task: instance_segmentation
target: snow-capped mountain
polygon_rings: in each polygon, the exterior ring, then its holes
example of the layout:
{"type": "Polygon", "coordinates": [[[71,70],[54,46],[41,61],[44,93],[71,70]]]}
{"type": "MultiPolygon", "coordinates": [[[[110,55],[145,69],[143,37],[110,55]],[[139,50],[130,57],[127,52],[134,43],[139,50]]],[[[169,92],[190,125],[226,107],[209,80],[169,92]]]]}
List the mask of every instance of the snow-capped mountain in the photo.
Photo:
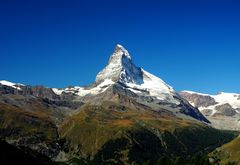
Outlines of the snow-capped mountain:
{"type": "Polygon", "coordinates": [[[199,93],[190,91],[182,91],[180,94],[184,97],[194,106],[199,108],[199,110],[203,111],[207,109],[210,110],[209,115],[214,116],[212,115],[220,114],[224,114],[224,112],[226,113],[225,116],[229,112],[221,111],[221,107],[226,106],[224,107],[228,107],[230,113],[230,108],[233,112],[234,113],[240,113],[240,94],[232,93],[226,93],[222,92],[216,95],[212,95],[199,93]]]}
{"type": "Polygon", "coordinates": [[[196,107],[211,121],[215,127],[223,129],[232,129],[236,130],[240,129],[240,94],[234,93],[226,93],[222,92],[216,95],[212,95],[200,93],[189,91],[184,91],[180,92],[180,95],[190,102],[192,105],[196,107]]]}
{"type": "Polygon", "coordinates": [[[179,100],[178,100],[173,97],[177,97],[177,93],[173,89],[172,87],[167,84],[159,78],[149,73],[143,69],[139,67],[135,66],[130,55],[126,49],[122,46],[118,44],[116,47],[114,52],[110,58],[107,66],[101,71],[97,74],[95,83],[93,87],[89,88],[77,87],[67,88],[63,90],[54,89],[55,94],[60,94],[65,91],[66,93],[71,92],[76,94],[80,96],[90,95],[94,95],[99,94],[103,92],[112,85],[117,83],[120,84],[132,92],[138,95],[151,96],[157,99],[172,103],[179,104],[179,100]]]}
{"type": "Polygon", "coordinates": [[[155,110],[158,110],[162,108],[166,109],[172,113],[177,114],[178,112],[178,116],[184,115],[183,117],[191,117],[208,122],[197,109],[192,107],[189,103],[182,99],[174,89],[159,78],[139,67],[138,67],[133,63],[132,58],[127,50],[122,46],[117,44],[113,53],[110,58],[106,67],[101,71],[97,74],[96,78],[95,83],[88,87],[73,87],[62,89],[58,89],[54,88],[53,91],[58,95],[65,93],[70,93],[74,94],[79,97],[79,99],[85,102],[97,103],[101,100],[105,100],[112,99],[112,93],[122,93],[120,94],[135,100],[139,103],[150,107],[155,110]]]}
{"type": "Polygon", "coordinates": [[[176,103],[180,102],[173,98],[176,94],[176,93],[173,89],[173,88],[166,84],[164,81],[157,77],[149,73],[143,69],[134,65],[132,61],[131,57],[128,52],[123,46],[119,45],[117,45],[113,54],[110,58],[108,65],[100,72],[98,74],[96,78],[96,83],[99,84],[99,83],[109,81],[111,85],[112,82],[117,82],[122,84],[128,89],[137,94],[142,94],[146,95],[153,96],[160,100],[165,100],[176,103]]]}
{"type": "Polygon", "coordinates": [[[122,46],[118,44],[115,48],[114,52],[111,56],[107,65],[104,69],[97,74],[95,82],[91,86],[85,87],[70,87],[61,89],[53,88],[36,88],[32,89],[30,86],[26,86],[18,84],[2,81],[2,85],[14,88],[14,93],[27,94],[32,93],[36,96],[40,96],[49,98],[71,98],[77,101],[94,104],[98,104],[105,100],[118,100],[124,98],[128,100],[133,100],[130,102],[136,102],[128,106],[134,106],[136,109],[136,104],[143,109],[147,107],[152,110],[157,111],[163,111],[181,118],[197,119],[198,120],[208,122],[208,121],[197,109],[192,106],[186,101],[180,97],[180,96],[174,89],[159,78],[141,68],[136,66],[133,62],[131,57],[128,51],[122,46]]]}

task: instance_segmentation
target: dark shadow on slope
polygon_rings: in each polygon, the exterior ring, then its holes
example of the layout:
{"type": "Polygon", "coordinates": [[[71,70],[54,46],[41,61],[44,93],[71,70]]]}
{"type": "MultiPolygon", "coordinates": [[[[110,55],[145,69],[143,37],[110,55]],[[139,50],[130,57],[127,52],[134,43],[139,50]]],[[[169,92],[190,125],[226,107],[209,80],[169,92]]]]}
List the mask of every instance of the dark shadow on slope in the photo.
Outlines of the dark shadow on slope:
{"type": "Polygon", "coordinates": [[[3,165],[14,165],[18,164],[29,165],[61,165],[51,161],[51,159],[32,150],[25,148],[18,148],[7,143],[1,140],[0,141],[0,164],[3,165]]]}

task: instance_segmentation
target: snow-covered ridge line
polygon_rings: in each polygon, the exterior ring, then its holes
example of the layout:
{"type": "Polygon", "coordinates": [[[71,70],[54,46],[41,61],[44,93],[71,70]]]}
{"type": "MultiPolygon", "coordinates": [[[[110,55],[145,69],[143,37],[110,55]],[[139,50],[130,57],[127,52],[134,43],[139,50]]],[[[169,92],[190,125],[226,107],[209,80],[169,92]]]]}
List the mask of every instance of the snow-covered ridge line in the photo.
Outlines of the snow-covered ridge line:
{"type": "Polygon", "coordinates": [[[196,94],[204,96],[212,96],[213,97],[219,95],[240,95],[240,93],[235,93],[221,92],[217,93],[216,95],[206,94],[198,92],[188,90],[184,90],[180,92],[185,92],[191,94],[196,94]]]}
{"type": "Polygon", "coordinates": [[[2,85],[11,87],[16,89],[20,90],[22,89],[18,86],[26,86],[24,85],[19,83],[15,83],[8,81],[4,80],[0,80],[0,84],[2,85]]]}
{"type": "Polygon", "coordinates": [[[61,95],[64,91],[64,90],[56,88],[52,88],[52,91],[57,95],[61,95]]]}
{"type": "Polygon", "coordinates": [[[107,79],[101,83],[95,87],[94,87],[90,89],[86,89],[82,87],[77,86],[69,88],[61,89],[54,88],[52,89],[55,94],[60,95],[64,92],[67,93],[73,93],[78,95],[79,96],[84,96],[89,94],[96,95],[103,92],[107,89],[113,84],[115,83],[112,80],[108,79],[107,79]]]}
{"type": "Polygon", "coordinates": [[[192,91],[187,90],[184,90],[180,92],[185,92],[191,94],[196,94],[204,96],[212,96],[210,94],[206,94],[192,91]]]}
{"type": "MultiPolygon", "coordinates": [[[[232,108],[236,109],[240,108],[240,94],[234,93],[230,93],[222,92],[215,95],[213,95],[203,94],[191,91],[185,91],[187,90],[183,91],[181,92],[183,92],[191,94],[195,94],[201,96],[208,96],[214,99],[216,103],[216,104],[206,107],[202,106],[197,108],[199,108],[201,110],[208,109],[212,109],[213,111],[212,115],[217,112],[216,107],[222,105],[227,104],[231,105],[232,108]]],[[[194,102],[193,104],[190,100],[190,102],[194,107],[194,102]]]]}
{"type": "Polygon", "coordinates": [[[128,51],[128,50],[125,49],[122,45],[118,44],[116,45],[116,49],[119,49],[119,52],[123,54],[123,55],[129,57],[127,58],[131,59],[131,57],[128,51]]]}

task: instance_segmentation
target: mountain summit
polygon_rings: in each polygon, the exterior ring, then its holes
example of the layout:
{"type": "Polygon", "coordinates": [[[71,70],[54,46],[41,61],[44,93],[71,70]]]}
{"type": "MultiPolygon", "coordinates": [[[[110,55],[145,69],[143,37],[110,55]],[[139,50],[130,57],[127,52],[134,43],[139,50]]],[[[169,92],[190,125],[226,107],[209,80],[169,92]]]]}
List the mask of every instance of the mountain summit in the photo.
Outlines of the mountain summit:
{"type": "Polygon", "coordinates": [[[111,80],[116,82],[118,81],[124,83],[129,83],[142,84],[143,82],[143,74],[141,68],[135,66],[132,62],[131,56],[130,55],[126,49],[122,46],[118,44],[117,44],[115,48],[115,50],[111,57],[110,57],[108,65],[100,72],[98,74],[96,78],[96,83],[101,82],[107,79],[111,79],[111,80]]]}
{"type": "Polygon", "coordinates": [[[167,85],[164,81],[141,68],[136,66],[132,61],[132,59],[130,55],[126,49],[122,46],[118,44],[117,44],[114,52],[110,58],[109,61],[108,65],[100,72],[98,74],[96,78],[96,83],[98,84],[104,81],[109,80],[110,80],[116,83],[120,83],[133,92],[136,93],[140,94],[140,93],[145,91],[145,95],[147,93],[152,96],[156,97],[163,100],[166,99],[170,101],[176,102],[173,97],[176,93],[171,86],[167,85]]]}

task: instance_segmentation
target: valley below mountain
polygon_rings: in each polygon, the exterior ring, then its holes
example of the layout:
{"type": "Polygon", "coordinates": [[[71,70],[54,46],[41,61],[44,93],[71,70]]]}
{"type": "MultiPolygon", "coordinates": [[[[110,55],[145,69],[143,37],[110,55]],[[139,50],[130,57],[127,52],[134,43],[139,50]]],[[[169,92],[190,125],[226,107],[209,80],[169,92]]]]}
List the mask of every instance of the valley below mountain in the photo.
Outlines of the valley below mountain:
{"type": "MultiPolygon", "coordinates": [[[[117,45],[106,67],[97,74],[95,82],[86,87],[73,86],[65,88],[49,88],[42,86],[33,86],[10,82],[4,80],[0,81],[0,138],[4,147],[25,155],[30,155],[32,161],[37,162],[37,158],[45,160],[42,164],[92,164],[116,164],[121,165],[144,164],[158,164],[164,160],[171,160],[180,161],[180,158],[187,162],[197,155],[205,155],[204,161],[208,161],[208,154],[214,164],[219,158],[221,163],[227,163],[233,160],[238,161],[232,153],[228,155],[231,145],[239,142],[238,133],[239,129],[240,95],[221,94],[213,97],[185,91],[179,93],[161,79],[135,65],[128,51],[122,45],[117,45]],[[228,159],[222,156],[222,152],[228,159]]],[[[4,155],[3,151],[0,156],[4,155]]]]}

